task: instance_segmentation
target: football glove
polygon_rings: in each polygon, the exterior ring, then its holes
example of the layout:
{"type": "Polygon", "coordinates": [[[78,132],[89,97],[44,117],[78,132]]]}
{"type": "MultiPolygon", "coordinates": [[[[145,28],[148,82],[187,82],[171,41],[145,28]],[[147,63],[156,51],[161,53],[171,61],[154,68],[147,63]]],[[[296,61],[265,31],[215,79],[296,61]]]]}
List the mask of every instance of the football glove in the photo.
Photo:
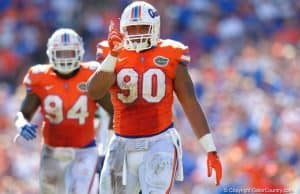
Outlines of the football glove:
{"type": "Polygon", "coordinates": [[[222,177],[222,168],[221,161],[220,161],[216,151],[212,151],[214,152],[208,152],[207,159],[208,176],[209,177],[211,177],[212,173],[213,168],[215,170],[216,178],[216,185],[219,185],[222,177]]]}
{"type": "Polygon", "coordinates": [[[38,125],[27,123],[29,124],[26,124],[19,129],[20,131],[20,136],[21,136],[26,140],[28,141],[33,139],[37,137],[36,136],[38,125]]]}
{"type": "Polygon", "coordinates": [[[108,41],[109,46],[110,50],[110,54],[115,57],[117,57],[119,53],[123,47],[123,36],[115,27],[115,25],[113,21],[111,21],[110,24],[109,28],[108,41]]]}

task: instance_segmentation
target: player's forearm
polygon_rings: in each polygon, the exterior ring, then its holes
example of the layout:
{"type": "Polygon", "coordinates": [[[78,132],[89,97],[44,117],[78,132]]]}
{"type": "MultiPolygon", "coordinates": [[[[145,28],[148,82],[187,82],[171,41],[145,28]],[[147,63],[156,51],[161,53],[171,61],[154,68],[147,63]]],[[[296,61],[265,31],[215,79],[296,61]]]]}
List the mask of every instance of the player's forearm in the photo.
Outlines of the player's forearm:
{"type": "Polygon", "coordinates": [[[115,76],[114,72],[117,59],[116,57],[109,55],[108,55],[101,64],[101,65],[91,77],[89,78],[88,83],[88,95],[92,98],[96,100],[98,100],[102,98],[108,91],[110,87],[111,87],[115,80],[115,76]]]}
{"type": "Polygon", "coordinates": [[[211,152],[216,151],[216,147],[211,133],[210,132],[207,120],[205,115],[201,107],[197,101],[196,100],[192,100],[183,106],[183,107],[186,114],[189,120],[194,132],[198,138],[199,142],[206,152],[211,152]]]}
{"type": "Polygon", "coordinates": [[[97,71],[89,78],[88,83],[88,95],[92,98],[96,100],[98,100],[105,96],[105,95],[114,82],[115,78],[115,76],[113,72],[107,72],[97,71]]]}
{"type": "Polygon", "coordinates": [[[24,99],[21,105],[20,112],[24,118],[28,121],[31,121],[32,118],[39,106],[40,106],[41,102],[39,98],[36,94],[32,93],[33,94],[27,94],[24,99]]]}
{"type": "Polygon", "coordinates": [[[198,103],[194,102],[196,103],[190,103],[188,106],[184,106],[184,111],[192,127],[194,132],[198,138],[200,138],[206,134],[210,132],[207,120],[205,115],[201,107],[198,103]]]}
{"type": "Polygon", "coordinates": [[[29,110],[28,106],[27,106],[23,103],[27,102],[25,100],[22,104],[21,108],[19,112],[17,112],[15,119],[15,127],[16,125],[17,129],[19,129],[23,126],[29,123],[30,123],[31,120],[35,112],[35,110],[29,110]]]}
{"type": "Polygon", "coordinates": [[[26,113],[23,109],[22,111],[22,107],[21,110],[17,113],[21,113],[26,120],[30,122],[33,116],[33,114],[31,113],[26,113]]]}

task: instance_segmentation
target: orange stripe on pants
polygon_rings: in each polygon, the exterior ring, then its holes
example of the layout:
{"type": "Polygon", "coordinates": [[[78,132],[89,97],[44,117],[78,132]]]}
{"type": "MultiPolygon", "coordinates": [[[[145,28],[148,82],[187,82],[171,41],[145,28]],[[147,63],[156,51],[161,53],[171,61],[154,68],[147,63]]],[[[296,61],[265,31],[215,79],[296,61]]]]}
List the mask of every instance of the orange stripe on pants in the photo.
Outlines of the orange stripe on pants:
{"type": "Polygon", "coordinates": [[[174,181],[175,177],[175,173],[177,169],[177,154],[175,146],[174,148],[174,155],[173,164],[172,175],[170,184],[165,193],[168,194],[170,194],[174,181]]]}

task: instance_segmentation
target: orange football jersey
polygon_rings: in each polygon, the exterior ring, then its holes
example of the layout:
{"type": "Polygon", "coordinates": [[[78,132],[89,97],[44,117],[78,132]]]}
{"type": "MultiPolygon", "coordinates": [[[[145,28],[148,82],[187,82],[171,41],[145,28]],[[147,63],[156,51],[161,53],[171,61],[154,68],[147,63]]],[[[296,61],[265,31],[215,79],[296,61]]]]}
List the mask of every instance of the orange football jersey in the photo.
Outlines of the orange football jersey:
{"type": "MultiPolygon", "coordinates": [[[[189,63],[190,59],[188,52],[188,47],[176,41],[170,40],[161,40],[156,47],[139,53],[123,49],[118,57],[115,70],[116,80],[114,84],[110,90],[112,102],[114,106],[114,129],[116,133],[122,136],[128,136],[137,137],[154,135],[162,131],[172,124],[173,120],[172,110],[173,102],[173,82],[176,70],[178,64],[185,64],[189,63]]],[[[97,49],[97,60],[102,61],[107,55],[109,51],[107,41],[99,42],[97,49]]]]}
{"type": "Polygon", "coordinates": [[[34,93],[39,96],[41,103],[41,112],[44,117],[44,120],[42,128],[43,137],[45,143],[51,146],[76,147],[83,147],[90,143],[94,139],[95,135],[93,121],[97,106],[96,102],[87,96],[87,87],[86,82],[98,66],[98,63],[95,62],[81,63],[81,67],[78,72],[72,77],[68,79],[62,79],[55,73],[50,65],[37,65],[30,68],[22,83],[26,86],[28,93],[34,93]]]}

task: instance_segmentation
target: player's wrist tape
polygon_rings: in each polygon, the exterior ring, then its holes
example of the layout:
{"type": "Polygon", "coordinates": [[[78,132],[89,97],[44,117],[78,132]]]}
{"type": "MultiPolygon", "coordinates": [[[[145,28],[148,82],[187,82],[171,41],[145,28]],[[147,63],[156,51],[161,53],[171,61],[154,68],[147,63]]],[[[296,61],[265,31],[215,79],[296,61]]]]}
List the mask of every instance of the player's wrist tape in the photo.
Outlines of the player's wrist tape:
{"type": "Polygon", "coordinates": [[[216,151],[216,147],[213,140],[212,135],[213,134],[209,133],[207,134],[206,134],[199,139],[199,142],[206,152],[209,152],[216,151]]]}
{"type": "Polygon", "coordinates": [[[24,117],[24,116],[22,112],[18,112],[15,120],[15,124],[16,128],[19,130],[20,133],[20,129],[25,125],[29,123],[24,117]]]}
{"type": "Polygon", "coordinates": [[[113,55],[108,55],[101,64],[100,69],[101,71],[106,72],[114,72],[117,60],[117,57],[111,56],[113,55]]]}

